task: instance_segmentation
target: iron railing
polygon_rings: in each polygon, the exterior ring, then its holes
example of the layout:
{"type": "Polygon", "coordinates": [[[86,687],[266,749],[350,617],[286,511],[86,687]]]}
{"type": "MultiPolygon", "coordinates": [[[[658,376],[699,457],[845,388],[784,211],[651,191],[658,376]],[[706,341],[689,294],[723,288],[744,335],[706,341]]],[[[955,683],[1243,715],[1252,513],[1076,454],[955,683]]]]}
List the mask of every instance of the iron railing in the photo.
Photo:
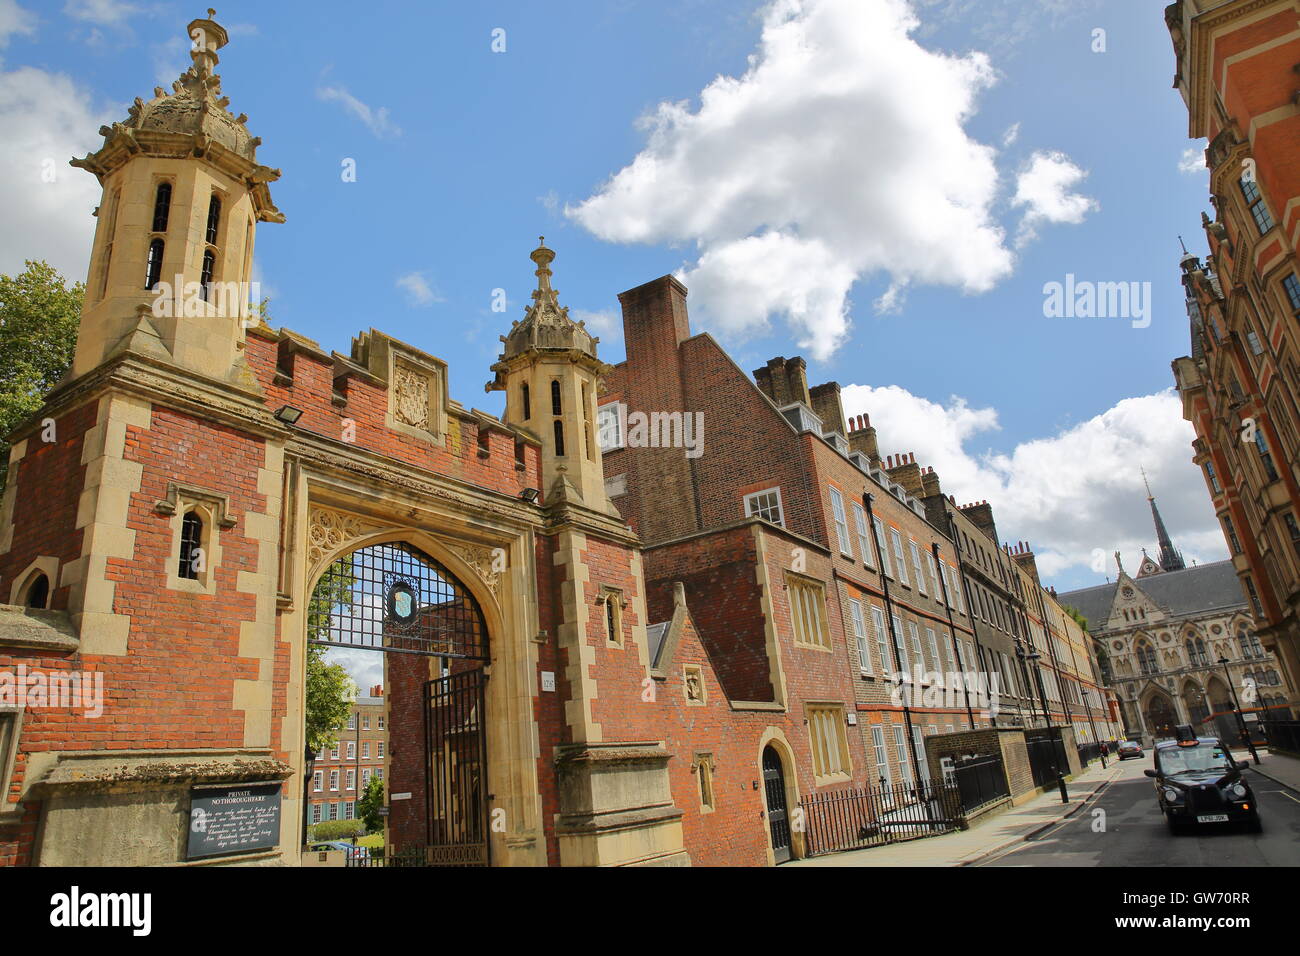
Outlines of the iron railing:
{"type": "Polygon", "coordinates": [[[1101,744],[1096,742],[1089,742],[1077,745],[1080,764],[1081,767],[1085,767],[1091,762],[1100,758],[1101,754],[1101,744]]]}
{"type": "Polygon", "coordinates": [[[1010,790],[1001,756],[996,754],[975,756],[953,761],[953,776],[959,791],[962,809],[967,815],[979,808],[1010,796],[1010,790]]]}
{"type": "Polygon", "coordinates": [[[1268,745],[1271,750],[1277,750],[1286,751],[1292,754],[1300,754],[1300,721],[1266,721],[1263,726],[1268,745]]]}
{"type": "Polygon", "coordinates": [[[870,847],[946,833],[956,828],[962,820],[960,792],[956,783],[940,782],[925,782],[917,784],[883,785],[878,787],[821,792],[804,796],[799,805],[805,837],[805,851],[809,857],[837,851],[870,847]]]}

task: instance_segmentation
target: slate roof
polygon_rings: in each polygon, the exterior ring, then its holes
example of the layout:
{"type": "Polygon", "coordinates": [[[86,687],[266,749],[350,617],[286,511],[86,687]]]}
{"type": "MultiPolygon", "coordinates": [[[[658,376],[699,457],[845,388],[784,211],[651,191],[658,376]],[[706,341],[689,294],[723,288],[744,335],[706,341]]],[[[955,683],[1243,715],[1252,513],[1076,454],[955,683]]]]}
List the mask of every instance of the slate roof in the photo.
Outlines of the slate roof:
{"type": "MultiPolygon", "coordinates": [[[[1245,606],[1245,599],[1234,567],[1230,559],[1176,571],[1160,573],[1134,581],[1135,585],[1168,614],[1175,616],[1195,615],[1218,609],[1245,606]]],[[[1087,618],[1091,629],[1100,629],[1109,617],[1118,582],[1058,594],[1057,598],[1060,603],[1076,608],[1087,618]]]]}

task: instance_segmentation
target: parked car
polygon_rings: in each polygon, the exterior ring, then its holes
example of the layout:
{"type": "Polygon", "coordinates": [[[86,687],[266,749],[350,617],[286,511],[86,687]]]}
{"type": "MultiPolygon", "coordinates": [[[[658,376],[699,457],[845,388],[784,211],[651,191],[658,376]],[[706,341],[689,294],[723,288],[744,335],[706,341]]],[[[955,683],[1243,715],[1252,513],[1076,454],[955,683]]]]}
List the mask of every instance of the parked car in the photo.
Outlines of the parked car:
{"type": "Polygon", "coordinates": [[[348,858],[363,860],[368,860],[370,852],[368,847],[355,845],[346,841],[340,840],[314,843],[309,846],[312,851],[342,850],[348,858]]]}
{"type": "Polygon", "coordinates": [[[1136,757],[1141,758],[1143,755],[1143,750],[1141,746],[1138,742],[1130,740],[1123,740],[1118,743],[1117,749],[1118,759],[1121,760],[1131,757],[1136,757]]]}
{"type": "Polygon", "coordinates": [[[1228,747],[1217,737],[1197,737],[1190,724],[1178,727],[1175,740],[1160,742],[1155,747],[1155,768],[1146,770],[1146,776],[1153,778],[1159,804],[1171,833],[1212,824],[1242,822],[1253,832],[1261,832],[1262,826],[1255,796],[1241,772],[1249,763],[1234,760],[1228,747]]]}

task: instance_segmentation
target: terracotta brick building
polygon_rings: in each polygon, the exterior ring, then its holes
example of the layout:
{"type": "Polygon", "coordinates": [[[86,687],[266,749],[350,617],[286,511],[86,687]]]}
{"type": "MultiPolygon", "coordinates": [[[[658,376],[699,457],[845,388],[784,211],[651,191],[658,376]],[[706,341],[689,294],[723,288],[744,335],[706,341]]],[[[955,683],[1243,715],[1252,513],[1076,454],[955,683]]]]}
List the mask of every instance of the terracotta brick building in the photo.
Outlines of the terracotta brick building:
{"type": "Polygon", "coordinates": [[[1254,616],[1264,648],[1276,655],[1288,687],[1300,687],[1300,432],[1300,271],[1295,253],[1300,234],[1300,165],[1296,161],[1300,132],[1295,65],[1300,59],[1296,0],[1181,0],[1165,9],[1177,61],[1174,81],[1188,108],[1190,137],[1210,140],[1206,155],[1214,215],[1201,214],[1210,253],[1203,259],[1188,252],[1180,262],[1191,330],[1190,354],[1172,363],[1185,415],[1195,428],[1194,461],[1202,469],[1247,605],[1254,616]]]}
{"type": "Polygon", "coordinates": [[[307,819],[309,824],[335,820],[351,820],[358,816],[356,803],[365,792],[372,776],[384,780],[389,763],[386,706],[382,685],[375,685],[364,695],[359,695],[343,729],[339,731],[337,746],[323,749],[315,755],[308,790],[309,805],[307,819]]]}

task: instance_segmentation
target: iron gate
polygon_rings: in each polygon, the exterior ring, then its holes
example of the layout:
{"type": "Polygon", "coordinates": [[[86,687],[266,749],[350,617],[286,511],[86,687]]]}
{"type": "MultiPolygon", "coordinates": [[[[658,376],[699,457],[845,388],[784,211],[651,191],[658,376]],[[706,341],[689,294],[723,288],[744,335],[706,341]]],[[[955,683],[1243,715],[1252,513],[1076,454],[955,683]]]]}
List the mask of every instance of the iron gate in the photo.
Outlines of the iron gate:
{"type": "Polygon", "coordinates": [[[308,608],[307,639],[313,646],[384,651],[385,696],[389,712],[389,747],[386,786],[404,793],[390,794],[388,834],[392,842],[380,852],[351,855],[349,866],[473,866],[489,864],[484,664],[490,659],[485,616],[471,592],[441,563],[406,542],[390,542],[363,547],[335,560],[318,579],[308,608]],[[425,819],[403,812],[401,821],[395,820],[397,808],[423,805],[425,819]],[[423,754],[416,752],[422,737],[423,754]],[[392,803],[402,797],[411,803],[392,803]]]}
{"type": "Polygon", "coordinates": [[[437,866],[487,866],[489,861],[488,825],[484,790],[487,770],[486,737],[483,721],[485,675],[481,668],[476,667],[431,680],[425,684],[425,742],[427,758],[426,798],[427,864],[437,866]]]}
{"type": "Polygon", "coordinates": [[[763,775],[769,818],[769,826],[775,863],[785,862],[791,858],[791,834],[787,811],[786,797],[783,768],[779,755],[769,746],[763,752],[763,775]]]}

